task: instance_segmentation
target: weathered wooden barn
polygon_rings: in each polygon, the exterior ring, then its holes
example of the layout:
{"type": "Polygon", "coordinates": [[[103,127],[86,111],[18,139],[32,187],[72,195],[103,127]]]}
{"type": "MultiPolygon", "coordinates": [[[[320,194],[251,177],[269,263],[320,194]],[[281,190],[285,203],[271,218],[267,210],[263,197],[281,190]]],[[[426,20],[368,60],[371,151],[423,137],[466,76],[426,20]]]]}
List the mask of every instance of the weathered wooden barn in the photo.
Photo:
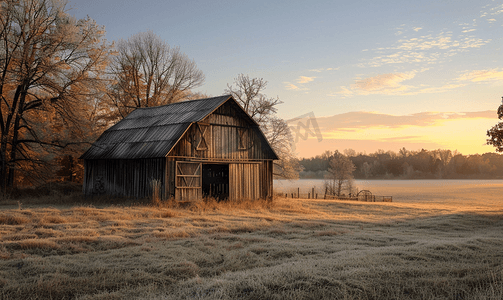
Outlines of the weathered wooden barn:
{"type": "Polygon", "coordinates": [[[125,118],[104,132],[92,146],[80,157],[84,159],[85,173],[83,190],[86,195],[103,194],[141,198],[148,197],[152,192],[152,183],[160,184],[162,198],[173,198],[180,201],[196,200],[206,196],[229,200],[246,199],[271,198],[273,191],[273,162],[277,157],[257,124],[230,95],[205,99],[181,102],[163,106],[136,109],[125,118]]]}

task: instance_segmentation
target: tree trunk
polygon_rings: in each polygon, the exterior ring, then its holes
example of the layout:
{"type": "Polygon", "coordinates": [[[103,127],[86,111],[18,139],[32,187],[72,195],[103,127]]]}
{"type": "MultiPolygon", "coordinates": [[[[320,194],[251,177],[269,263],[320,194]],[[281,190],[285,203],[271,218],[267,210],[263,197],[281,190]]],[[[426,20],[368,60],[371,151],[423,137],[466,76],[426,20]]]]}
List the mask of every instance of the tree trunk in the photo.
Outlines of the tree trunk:
{"type": "MultiPolygon", "coordinates": [[[[7,187],[12,187],[13,182],[10,177],[14,175],[14,171],[11,171],[12,167],[10,163],[13,160],[11,156],[6,154],[8,151],[7,146],[9,143],[9,139],[12,120],[15,115],[17,121],[19,113],[18,107],[22,107],[19,104],[21,98],[25,98],[22,96],[22,92],[24,84],[21,84],[17,86],[16,90],[9,113],[4,124],[1,139],[1,145],[0,150],[2,158],[1,175],[1,187],[2,191],[6,191],[7,187]]],[[[12,148],[14,147],[14,143],[11,143],[11,149],[10,151],[12,155],[12,148]]],[[[14,132],[16,131],[14,128],[14,132]]]]}
{"type": "Polygon", "coordinates": [[[24,111],[23,110],[26,98],[28,85],[27,84],[23,84],[21,89],[19,102],[18,109],[15,116],[12,141],[9,158],[12,163],[7,166],[8,171],[7,186],[14,189],[15,167],[15,162],[17,158],[18,145],[19,135],[19,131],[21,126],[21,122],[24,111]]]}
{"type": "Polygon", "coordinates": [[[337,181],[337,196],[340,197],[342,189],[343,181],[345,181],[340,179],[338,180],[337,181]]]}
{"type": "Polygon", "coordinates": [[[0,176],[0,190],[1,192],[5,192],[6,190],[6,181],[7,177],[6,175],[7,171],[7,167],[5,153],[3,150],[2,152],[0,152],[0,176]]]}

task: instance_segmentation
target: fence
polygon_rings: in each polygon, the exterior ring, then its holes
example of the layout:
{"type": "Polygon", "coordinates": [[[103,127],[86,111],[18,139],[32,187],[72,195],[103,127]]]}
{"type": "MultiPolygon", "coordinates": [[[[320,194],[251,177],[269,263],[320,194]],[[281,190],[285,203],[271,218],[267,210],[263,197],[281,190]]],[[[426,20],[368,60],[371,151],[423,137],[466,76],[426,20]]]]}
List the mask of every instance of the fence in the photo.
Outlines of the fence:
{"type": "Polygon", "coordinates": [[[356,201],[373,202],[392,202],[392,196],[388,196],[368,195],[360,195],[357,197],[339,197],[335,196],[327,195],[326,199],[348,200],[356,201]]]}
{"type": "Polygon", "coordinates": [[[392,196],[382,196],[374,195],[367,193],[360,194],[354,195],[343,195],[339,196],[326,194],[326,192],[319,193],[315,191],[315,188],[310,189],[307,193],[298,189],[289,193],[278,193],[286,198],[292,198],[315,199],[328,199],[360,201],[369,202],[392,202],[392,196]]]}

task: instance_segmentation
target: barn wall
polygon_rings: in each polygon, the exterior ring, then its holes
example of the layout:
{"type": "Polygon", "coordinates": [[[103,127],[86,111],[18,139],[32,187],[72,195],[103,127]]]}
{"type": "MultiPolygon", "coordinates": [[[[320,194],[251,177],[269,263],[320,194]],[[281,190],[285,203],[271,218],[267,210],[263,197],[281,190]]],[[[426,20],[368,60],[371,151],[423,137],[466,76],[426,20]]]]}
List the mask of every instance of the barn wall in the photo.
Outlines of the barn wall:
{"type": "Polygon", "coordinates": [[[106,194],[116,196],[143,198],[147,197],[152,194],[151,181],[154,179],[161,181],[161,197],[165,188],[165,158],[158,159],[117,160],[85,160],[85,174],[83,190],[85,195],[91,195],[106,194]]]}
{"type": "MultiPolygon", "coordinates": [[[[253,162],[229,163],[229,200],[258,199],[269,199],[273,194],[273,190],[272,161],[253,162]]],[[[168,183],[166,193],[168,198],[172,197],[179,201],[190,201],[202,198],[202,190],[200,189],[175,187],[175,181],[181,179],[176,179],[176,167],[177,169],[176,159],[167,157],[167,162],[168,168],[167,173],[168,183]]],[[[200,163],[201,167],[208,162],[199,160],[180,159],[177,161],[187,162],[200,163]]],[[[186,174],[191,174],[195,169],[185,167],[183,173],[186,174]]],[[[198,187],[202,186],[203,181],[195,181],[191,184],[198,187]]],[[[181,185],[178,181],[177,186],[181,185]]]]}
{"type": "Polygon", "coordinates": [[[261,198],[260,191],[261,182],[260,181],[260,171],[259,173],[260,164],[256,163],[233,163],[229,165],[229,200],[239,200],[246,199],[255,200],[261,198]]]}
{"type": "Polygon", "coordinates": [[[166,167],[167,165],[166,174],[166,183],[165,188],[166,192],[165,194],[167,198],[173,198],[175,193],[175,184],[174,180],[175,176],[174,170],[175,172],[175,165],[176,161],[175,158],[171,158],[169,157],[167,158],[166,159],[166,167]]]}
{"type": "Polygon", "coordinates": [[[273,193],[273,161],[271,160],[267,160],[269,161],[264,161],[261,165],[260,171],[261,191],[261,198],[264,199],[272,199],[273,193]]]}
{"type": "Polygon", "coordinates": [[[273,159],[274,155],[267,144],[266,140],[260,132],[258,126],[250,121],[243,112],[236,108],[236,104],[232,102],[228,102],[197,124],[193,124],[168,155],[172,157],[188,157],[209,160],[216,159],[230,161],[239,161],[273,159]],[[209,129],[204,129],[207,125],[209,129]],[[202,143],[204,147],[200,147],[202,143]]]}
{"type": "Polygon", "coordinates": [[[257,160],[268,159],[269,155],[263,151],[264,146],[264,140],[260,138],[257,132],[258,128],[240,127],[235,127],[227,125],[211,124],[206,133],[205,139],[207,144],[207,149],[202,149],[197,147],[199,143],[201,134],[197,124],[193,124],[170,153],[170,156],[179,157],[193,157],[203,159],[216,159],[233,161],[238,160],[257,160]]]}

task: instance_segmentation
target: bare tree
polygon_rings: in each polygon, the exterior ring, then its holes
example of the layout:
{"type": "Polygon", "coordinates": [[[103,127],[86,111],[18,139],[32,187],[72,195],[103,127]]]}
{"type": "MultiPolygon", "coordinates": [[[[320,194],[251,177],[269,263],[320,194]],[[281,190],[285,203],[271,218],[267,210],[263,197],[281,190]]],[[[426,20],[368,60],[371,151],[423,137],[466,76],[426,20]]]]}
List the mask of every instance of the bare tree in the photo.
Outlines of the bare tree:
{"type": "Polygon", "coordinates": [[[7,0],[0,3],[0,93],[1,97],[0,110],[0,186],[3,191],[8,186],[13,186],[16,171],[31,165],[44,164],[41,153],[49,151],[55,147],[63,148],[82,141],[86,113],[92,105],[88,102],[95,98],[103,85],[101,76],[107,64],[109,47],[103,39],[104,29],[89,18],[84,20],[76,20],[65,12],[66,1],[52,0],[7,0]]]}
{"type": "MultiPolygon", "coordinates": [[[[487,135],[490,139],[487,139],[487,144],[496,147],[496,151],[499,152],[503,152],[503,122],[500,122],[487,131],[487,135]]],[[[503,104],[501,105],[500,105],[497,112],[498,118],[498,119],[503,120],[503,104]]],[[[502,98],[502,104],[503,102],[503,96],[502,98]]]]}
{"type": "Polygon", "coordinates": [[[177,102],[191,97],[190,89],[200,86],[204,81],[204,74],[197,67],[194,61],[189,59],[186,54],[182,53],[178,47],[172,47],[151,31],[136,34],[126,40],[119,40],[116,45],[116,55],[111,64],[111,72],[115,81],[108,90],[108,101],[115,114],[115,118],[122,119],[136,108],[157,106],[177,102]]]}
{"type": "Polygon", "coordinates": [[[436,172],[438,173],[436,174],[439,178],[443,178],[445,176],[446,168],[449,162],[452,157],[452,152],[449,150],[436,149],[438,150],[435,150],[431,151],[431,155],[434,160],[438,162],[438,166],[436,172]]]}
{"type": "Polygon", "coordinates": [[[399,156],[402,158],[406,158],[410,155],[410,151],[408,150],[404,147],[402,147],[399,151],[399,156]]]}
{"type": "Polygon", "coordinates": [[[328,173],[326,177],[325,185],[327,188],[329,193],[333,195],[341,196],[343,190],[347,190],[350,194],[352,192],[353,182],[352,184],[353,177],[353,173],[356,168],[352,161],[345,155],[336,150],[329,159],[329,164],[328,173]]]}
{"type": "Polygon", "coordinates": [[[274,168],[273,172],[275,176],[283,178],[298,178],[298,174],[301,169],[300,165],[291,148],[293,141],[293,137],[287,123],[282,119],[276,116],[277,109],[276,106],[282,103],[278,97],[274,98],[268,98],[263,92],[267,85],[267,81],[261,78],[250,78],[248,75],[240,74],[235,79],[233,85],[228,84],[225,93],[230,93],[243,108],[260,126],[271,146],[280,159],[274,163],[274,168]]]}
{"type": "Polygon", "coordinates": [[[284,120],[275,116],[270,116],[262,127],[263,132],[265,133],[266,137],[280,160],[274,162],[274,175],[281,178],[297,179],[301,170],[301,167],[291,148],[293,141],[293,137],[291,133],[290,128],[284,120]]]}
{"type": "Polygon", "coordinates": [[[263,92],[266,88],[268,82],[261,78],[250,78],[248,75],[240,74],[234,80],[234,86],[228,84],[227,87],[226,92],[231,94],[250,116],[261,125],[267,122],[269,118],[277,112],[276,105],[283,103],[277,98],[268,98],[263,92]]]}
{"type": "Polygon", "coordinates": [[[350,149],[344,149],[343,152],[347,157],[356,157],[357,155],[356,151],[354,149],[348,148],[350,149]]]}

